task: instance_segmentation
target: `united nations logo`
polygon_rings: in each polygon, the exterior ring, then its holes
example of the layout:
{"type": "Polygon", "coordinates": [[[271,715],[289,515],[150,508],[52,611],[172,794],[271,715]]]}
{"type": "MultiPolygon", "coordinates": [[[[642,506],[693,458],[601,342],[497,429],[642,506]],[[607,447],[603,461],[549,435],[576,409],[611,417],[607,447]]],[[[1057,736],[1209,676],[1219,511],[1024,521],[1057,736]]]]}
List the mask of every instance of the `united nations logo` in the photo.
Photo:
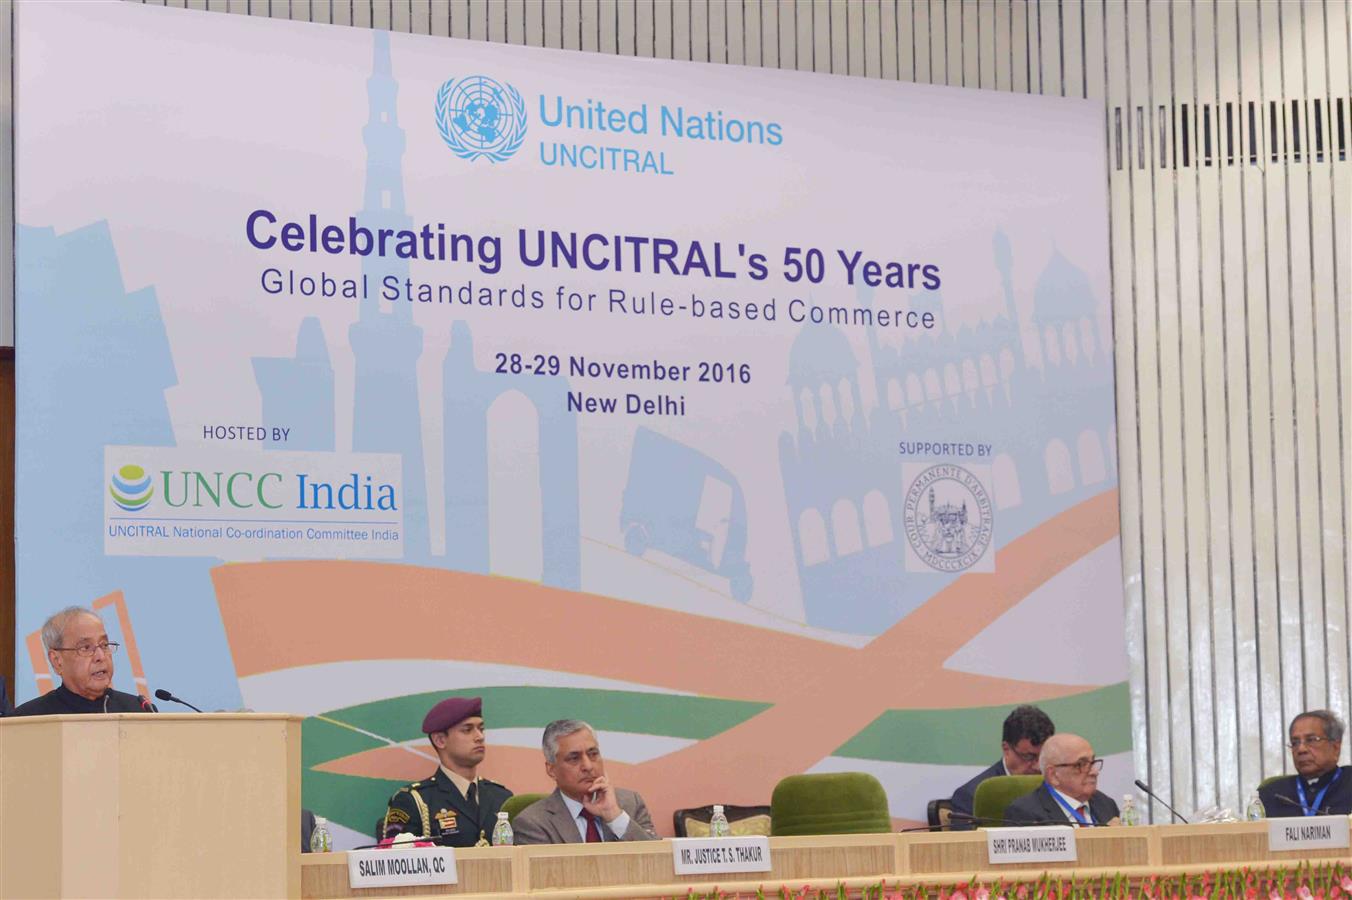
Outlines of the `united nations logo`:
{"type": "Polygon", "coordinates": [[[504,85],[486,77],[475,75],[446,81],[438,91],[436,101],[436,121],[442,139],[457,156],[469,160],[485,157],[494,162],[506,161],[519,149],[524,139],[527,124],[524,102],[519,92],[510,85],[504,85]]]}
{"type": "Polygon", "coordinates": [[[932,571],[955,573],[975,567],[981,570],[993,570],[993,564],[977,566],[987,555],[993,536],[993,509],[989,493],[980,479],[965,467],[951,464],[940,464],[927,467],[912,481],[904,501],[903,516],[905,532],[919,562],[932,571]]]}

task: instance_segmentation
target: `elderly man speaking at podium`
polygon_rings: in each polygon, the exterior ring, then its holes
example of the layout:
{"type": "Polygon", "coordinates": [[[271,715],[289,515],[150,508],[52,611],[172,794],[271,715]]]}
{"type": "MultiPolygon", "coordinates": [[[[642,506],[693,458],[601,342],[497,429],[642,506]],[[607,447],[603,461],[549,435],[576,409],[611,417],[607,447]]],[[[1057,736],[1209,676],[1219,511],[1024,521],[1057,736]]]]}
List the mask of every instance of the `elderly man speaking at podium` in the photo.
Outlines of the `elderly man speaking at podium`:
{"type": "Polygon", "coordinates": [[[15,716],[98,713],[154,712],[154,708],[147,699],[112,689],[114,656],[119,644],[109,641],[101,618],[92,610],[80,607],[69,607],[52,615],[43,625],[41,636],[52,670],[61,678],[61,684],[55,689],[16,708],[15,716]]]}
{"type": "Polygon", "coordinates": [[[1050,736],[1043,745],[1040,761],[1045,782],[1033,792],[1012,802],[1005,811],[1006,825],[1071,825],[1075,827],[1118,824],[1119,811],[1115,802],[1097,789],[1098,776],[1104,761],[1094,757],[1092,745],[1082,736],[1066,733],[1050,736]]]}

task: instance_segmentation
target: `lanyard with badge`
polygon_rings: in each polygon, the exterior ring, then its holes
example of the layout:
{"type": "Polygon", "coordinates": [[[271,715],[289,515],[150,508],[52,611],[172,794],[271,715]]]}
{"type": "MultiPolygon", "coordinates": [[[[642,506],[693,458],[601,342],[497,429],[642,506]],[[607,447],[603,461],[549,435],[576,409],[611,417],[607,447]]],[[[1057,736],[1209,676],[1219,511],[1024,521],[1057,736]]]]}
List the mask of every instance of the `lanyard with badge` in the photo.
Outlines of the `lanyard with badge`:
{"type": "Polygon", "coordinates": [[[1298,776],[1296,783],[1298,795],[1304,816],[1314,816],[1323,805],[1323,801],[1327,793],[1338,780],[1341,775],[1341,769],[1337,769],[1333,778],[1316,795],[1312,807],[1308,801],[1304,783],[1298,776]]]}
{"type": "Polygon", "coordinates": [[[1044,782],[1044,786],[1052,797],[1067,813],[1071,817],[1082,826],[1088,827],[1093,823],[1082,816],[1079,812],[1067,803],[1060,793],[1044,782]]]}

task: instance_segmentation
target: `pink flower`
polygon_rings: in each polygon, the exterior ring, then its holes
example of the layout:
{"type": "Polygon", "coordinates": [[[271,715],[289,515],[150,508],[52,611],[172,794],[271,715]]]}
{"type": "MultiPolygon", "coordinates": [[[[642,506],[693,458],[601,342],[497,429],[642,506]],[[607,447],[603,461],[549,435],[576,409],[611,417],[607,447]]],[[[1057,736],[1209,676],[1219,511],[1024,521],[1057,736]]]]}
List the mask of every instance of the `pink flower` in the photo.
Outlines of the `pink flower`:
{"type": "Polygon", "coordinates": [[[1297,889],[1296,896],[1301,900],[1313,900],[1313,894],[1307,886],[1302,885],[1297,889]]]}
{"type": "Polygon", "coordinates": [[[990,900],[990,891],[984,887],[977,887],[972,895],[973,900],[990,900]]]}
{"type": "Polygon", "coordinates": [[[1352,892],[1352,876],[1342,875],[1339,885],[1343,891],[1352,892]]]}

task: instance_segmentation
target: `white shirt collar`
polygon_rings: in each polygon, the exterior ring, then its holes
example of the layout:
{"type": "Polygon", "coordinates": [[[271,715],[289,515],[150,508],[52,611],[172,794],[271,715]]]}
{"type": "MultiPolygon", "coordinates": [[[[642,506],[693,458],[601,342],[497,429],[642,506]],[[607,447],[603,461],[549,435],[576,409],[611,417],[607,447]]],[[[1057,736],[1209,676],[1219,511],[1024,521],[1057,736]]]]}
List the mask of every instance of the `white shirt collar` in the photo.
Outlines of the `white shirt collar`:
{"type": "MultiPolygon", "coordinates": [[[[463,797],[468,798],[468,788],[472,781],[448,769],[443,765],[439,765],[440,770],[455,786],[460,792],[463,797]]],[[[472,783],[477,783],[478,779],[477,774],[472,783]]]]}

